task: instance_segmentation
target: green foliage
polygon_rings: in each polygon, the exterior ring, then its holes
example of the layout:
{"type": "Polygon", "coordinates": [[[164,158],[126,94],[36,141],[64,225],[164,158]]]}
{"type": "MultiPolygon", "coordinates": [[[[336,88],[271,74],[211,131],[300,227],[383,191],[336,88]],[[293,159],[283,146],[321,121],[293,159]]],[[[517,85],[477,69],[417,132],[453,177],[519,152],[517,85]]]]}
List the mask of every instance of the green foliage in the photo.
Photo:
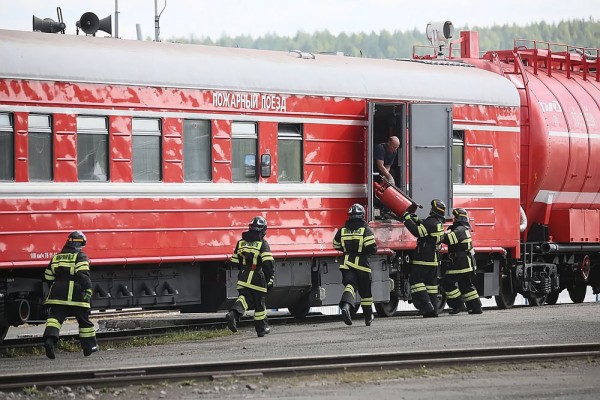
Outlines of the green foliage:
{"type": "MultiPolygon", "coordinates": [[[[297,50],[314,53],[331,53],[341,52],[349,56],[360,56],[372,58],[411,58],[413,45],[430,45],[423,30],[398,31],[390,32],[384,30],[380,32],[358,33],[333,35],[326,30],[313,33],[299,32],[293,37],[279,36],[271,33],[255,39],[247,35],[233,37],[223,36],[217,40],[191,35],[187,38],[173,38],[166,40],[172,42],[222,46],[286,51],[297,50]]],[[[459,32],[465,30],[479,31],[480,51],[513,49],[515,39],[530,39],[585,47],[600,48],[600,21],[590,19],[578,19],[549,24],[543,21],[524,26],[510,25],[497,25],[490,28],[455,26],[455,37],[459,38],[459,32]]]]}

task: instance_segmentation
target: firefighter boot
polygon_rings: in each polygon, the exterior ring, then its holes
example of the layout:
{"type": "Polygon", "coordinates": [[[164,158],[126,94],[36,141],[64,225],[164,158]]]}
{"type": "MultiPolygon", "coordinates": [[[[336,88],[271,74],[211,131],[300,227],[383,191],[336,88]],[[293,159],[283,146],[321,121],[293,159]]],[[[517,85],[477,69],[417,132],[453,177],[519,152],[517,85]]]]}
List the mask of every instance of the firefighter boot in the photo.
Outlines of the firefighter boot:
{"type": "Polygon", "coordinates": [[[466,309],[464,302],[463,304],[462,301],[459,303],[457,302],[452,305],[452,307],[449,312],[450,315],[455,315],[460,313],[461,312],[467,311],[467,307],[466,309]]]}
{"type": "Polygon", "coordinates": [[[371,326],[371,324],[374,319],[374,315],[372,310],[370,307],[366,309],[363,309],[363,312],[366,326],[371,326]]]}
{"type": "Polygon", "coordinates": [[[266,320],[255,320],[255,328],[258,337],[263,337],[267,334],[270,333],[270,328],[267,323],[266,320]]]}
{"type": "Polygon", "coordinates": [[[481,302],[479,298],[477,298],[467,302],[468,307],[469,309],[468,313],[471,314],[482,314],[482,309],[481,302]]]}
{"type": "Polygon", "coordinates": [[[87,357],[94,353],[99,351],[99,346],[96,344],[92,346],[84,346],[83,349],[83,355],[87,357]]]}
{"type": "Polygon", "coordinates": [[[96,338],[95,336],[91,337],[84,337],[80,338],[80,344],[83,351],[84,356],[87,357],[96,352],[99,351],[99,347],[97,343],[96,338]]]}
{"type": "Polygon", "coordinates": [[[430,302],[426,306],[426,310],[424,310],[423,317],[426,318],[438,317],[438,309],[437,311],[438,302],[437,295],[429,294],[429,298],[430,302]]]}
{"type": "Polygon", "coordinates": [[[458,314],[462,311],[466,311],[466,308],[464,307],[460,307],[456,308],[451,308],[449,312],[450,315],[454,315],[458,314]]]}
{"type": "Polygon", "coordinates": [[[237,327],[237,323],[239,319],[239,314],[237,311],[232,309],[226,315],[227,325],[231,332],[236,332],[238,331],[237,327]]]}
{"type": "Polygon", "coordinates": [[[342,318],[345,324],[348,325],[352,325],[352,320],[350,310],[350,305],[347,303],[343,303],[341,310],[342,318]]]}
{"type": "Polygon", "coordinates": [[[46,337],[44,344],[44,347],[47,358],[51,359],[55,359],[55,347],[56,341],[57,341],[55,337],[46,337]]]}

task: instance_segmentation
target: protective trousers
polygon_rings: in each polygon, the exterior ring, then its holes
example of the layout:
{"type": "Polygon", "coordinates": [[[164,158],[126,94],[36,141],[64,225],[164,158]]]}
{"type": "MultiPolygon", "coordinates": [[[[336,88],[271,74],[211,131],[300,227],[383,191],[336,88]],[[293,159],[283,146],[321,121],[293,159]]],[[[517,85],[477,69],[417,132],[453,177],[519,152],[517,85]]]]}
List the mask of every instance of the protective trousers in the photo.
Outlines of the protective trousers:
{"type": "Polygon", "coordinates": [[[266,293],[246,288],[238,288],[239,295],[231,310],[234,310],[238,319],[249,309],[254,309],[254,324],[258,336],[264,336],[265,332],[267,334],[268,322],[265,301],[266,293]]]}
{"type": "Polygon", "coordinates": [[[80,344],[84,352],[90,352],[97,345],[94,325],[89,319],[89,309],[83,307],[63,305],[51,305],[49,308],[48,318],[46,323],[46,327],[43,335],[44,339],[50,338],[55,343],[58,341],[60,330],[65,319],[69,316],[74,316],[79,324],[79,332],[80,344]]]}
{"type": "Polygon", "coordinates": [[[356,299],[355,293],[357,289],[361,299],[361,305],[365,319],[365,321],[370,321],[373,314],[372,308],[373,302],[371,287],[371,273],[352,268],[341,269],[342,277],[342,282],[345,288],[340,301],[340,309],[346,303],[353,307],[356,299]]]}
{"type": "Polygon", "coordinates": [[[454,309],[462,309],[466,305],[467,310],[481,310],[481,303],[479,296],[475,287],[471,280],[471,276],[472,272],[460,273],[447,273],[451,271],[450,269],[446,274],[442,282],[442,286],[446,294],[448,306],[454,309]]]}
{"type": "Polygon", "coordinates": [[[438,301],[437,268],[436,266],[422,265],[418,265],[412,264],[409,280],[411,287],[411,295],[414,306],[425,315],[429,313],[437,314],[438,301]]]}

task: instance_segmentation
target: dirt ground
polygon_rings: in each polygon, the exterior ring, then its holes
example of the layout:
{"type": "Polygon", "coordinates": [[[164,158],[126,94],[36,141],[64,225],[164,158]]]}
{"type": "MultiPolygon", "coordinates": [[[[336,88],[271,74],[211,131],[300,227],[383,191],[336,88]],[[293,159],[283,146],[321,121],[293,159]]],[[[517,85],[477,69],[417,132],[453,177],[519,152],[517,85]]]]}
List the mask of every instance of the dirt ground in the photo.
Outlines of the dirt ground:
{"type": "Polygon", "coordinates": [[[124,400],[151,399],[315,399],[341,400],[388,399],[411,400],[435,398],[453,400],[476,399],[505,399],[509,400],[532,399],[548,400],[563,399],[596,400],[600,392],[600,359],[591,357],[586,360],[570,360],[555,362],[511,364],[496,364],[447,368],[428,368],[424,366],[417,369],[384,371],[350,372],[335,374],[269,378],[263,377],[233,378],[211,381],[188,380],[177,382],[167,382],[107,388],[77,387],[43,388],[28,388],[21,392],[7,393],[0,392],[0,399],[74,399],[97,400],[115,399],[124,400]]]}

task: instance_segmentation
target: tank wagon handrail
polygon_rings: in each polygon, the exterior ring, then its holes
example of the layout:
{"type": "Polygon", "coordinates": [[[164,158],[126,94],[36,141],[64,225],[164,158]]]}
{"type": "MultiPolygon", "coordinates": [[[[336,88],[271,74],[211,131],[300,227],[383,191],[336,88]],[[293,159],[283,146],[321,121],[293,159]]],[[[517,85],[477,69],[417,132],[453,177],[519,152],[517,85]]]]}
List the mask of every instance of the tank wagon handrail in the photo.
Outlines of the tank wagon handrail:
{"type": "Polygon", "coordinates": [[[534,74],[538,74],[538,67],[540,64],[544,65],[548,76],[551,76],[553,66],[560,70],[565,70],[568,79],[571,77],[571,71],[578,66],[582,68],[583,79],[586,80],[591,66],[596,68],[595,80],[600,82],[600,49],[596,48],[571,45],[567,44],[528,39],[514,39],[514,52],[526,56],[527,61],[531,55],[534,70],[534,74]]]}

